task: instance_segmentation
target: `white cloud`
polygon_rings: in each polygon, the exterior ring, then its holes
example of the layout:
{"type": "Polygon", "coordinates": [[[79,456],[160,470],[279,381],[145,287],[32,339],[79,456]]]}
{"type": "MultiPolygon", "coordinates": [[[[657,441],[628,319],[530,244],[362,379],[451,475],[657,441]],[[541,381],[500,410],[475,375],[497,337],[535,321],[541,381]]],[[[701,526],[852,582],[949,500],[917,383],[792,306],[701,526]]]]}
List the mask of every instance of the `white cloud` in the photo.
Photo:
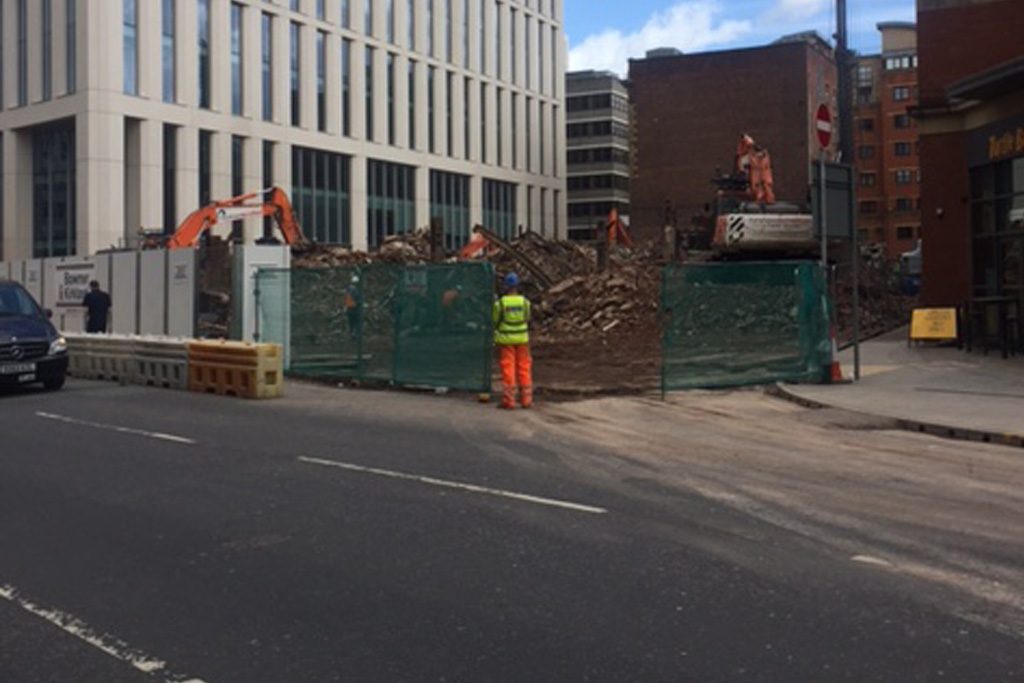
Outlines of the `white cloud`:
{"type": "Polygon", "coordinates": [[[769,15],[772,19],[783,21],[796,21],[809,19],[818,16],[829,8],[831,0],[778,0],[769,15]]]}
{"type": "MultiPolygon", "coordinates": [[[[729,44],[752,32],[755,28],[751,20],[720,20],[721,10],[719,3],[711,0],[686,0],[655,14],[638,31],[626,33],[613,29],[589,36],[569,51],[569,70],[598,69],[625,74],[628,59],[643,57],[647,50],[660,47],[675,47],[685,52],[705,50],[713,46],[729,44]]],[[[783,0],[783,2],[806,2],[809,0],[783,0]]]]}

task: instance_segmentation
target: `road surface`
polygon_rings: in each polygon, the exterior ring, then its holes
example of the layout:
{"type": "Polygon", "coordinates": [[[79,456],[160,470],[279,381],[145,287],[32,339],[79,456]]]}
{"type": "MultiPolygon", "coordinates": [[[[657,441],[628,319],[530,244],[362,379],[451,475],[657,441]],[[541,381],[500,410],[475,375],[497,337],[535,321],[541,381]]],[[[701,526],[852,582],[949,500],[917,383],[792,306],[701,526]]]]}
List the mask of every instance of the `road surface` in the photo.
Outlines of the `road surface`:
{"type": "Polygon", "coordinates": [[[293,384],[283,401],[252,402],[135,387],[73,381],[65,391],[0,396],[0,682],[65,682],[573,681],[998,681],[1024,678],[1024,456],[1018,451],[898,433],[825,411],[809,411],[751,392],[688,395],[668,402],[620,398],[552,405],[509,415],[460,398],[334,389],[293,384]]]}

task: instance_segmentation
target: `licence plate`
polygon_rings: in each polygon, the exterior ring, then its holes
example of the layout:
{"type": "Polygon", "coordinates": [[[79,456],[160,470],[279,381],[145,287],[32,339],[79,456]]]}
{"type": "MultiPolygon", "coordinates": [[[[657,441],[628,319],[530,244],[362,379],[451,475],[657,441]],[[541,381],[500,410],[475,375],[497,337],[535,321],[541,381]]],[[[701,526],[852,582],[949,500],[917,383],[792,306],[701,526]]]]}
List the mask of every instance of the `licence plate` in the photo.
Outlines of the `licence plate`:
{"type": "Polygon", "coordinates": [[[30,374],[34,375],[36,371],[36,363],[15,363],[13,364],[0,364],[0,375],[20,375],[30,374]]]}

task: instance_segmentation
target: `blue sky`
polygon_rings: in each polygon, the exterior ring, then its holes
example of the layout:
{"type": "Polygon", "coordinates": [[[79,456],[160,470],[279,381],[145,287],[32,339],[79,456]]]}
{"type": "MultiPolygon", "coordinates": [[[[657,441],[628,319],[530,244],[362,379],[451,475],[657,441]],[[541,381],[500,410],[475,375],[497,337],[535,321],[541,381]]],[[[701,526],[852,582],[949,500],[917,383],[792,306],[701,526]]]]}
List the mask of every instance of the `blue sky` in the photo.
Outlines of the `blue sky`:
{"type": "MultiPolygon", "coordinates": [[[[624,75],[629,57],[640,57],[649,48],[668,46],[691,52],[765,44],[785,34],[814,29],[829,38],[835,31],[834,0],[626,0],[565,0],[565,29],[570,45],[569,69],[608,69],[624,75]]],[[[863,53],[877,52],[881,46],[875,26],[879,21],[914,21],[915,0],[847,0],[852,47],[863,53]]]]}

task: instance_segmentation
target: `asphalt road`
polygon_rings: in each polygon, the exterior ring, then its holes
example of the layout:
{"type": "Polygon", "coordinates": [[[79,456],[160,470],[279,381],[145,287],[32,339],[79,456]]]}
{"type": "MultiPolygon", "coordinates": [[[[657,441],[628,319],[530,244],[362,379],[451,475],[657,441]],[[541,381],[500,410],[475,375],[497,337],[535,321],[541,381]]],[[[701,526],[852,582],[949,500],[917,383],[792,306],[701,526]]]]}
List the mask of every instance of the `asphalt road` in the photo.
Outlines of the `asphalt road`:
{"type": "MultiPolygon", "coordinates": [[[[0,682],[159,682],[226,683],[353,681],[1004,681],[1024,678],[1024,638],[994,613],[980,621],[935,598],[935,586],[843,555],[808,535],[657,476],[630,451],[649,447],[579,438],[563,427],[565,412],[508,415],[456,398],[290,386],[286,400],[255,402],[74,381],[64,392],[0,395],[0,682]]],[[[703,444],[700,453],[741,471],[735,441],[720,453],[703,444]]]]}

